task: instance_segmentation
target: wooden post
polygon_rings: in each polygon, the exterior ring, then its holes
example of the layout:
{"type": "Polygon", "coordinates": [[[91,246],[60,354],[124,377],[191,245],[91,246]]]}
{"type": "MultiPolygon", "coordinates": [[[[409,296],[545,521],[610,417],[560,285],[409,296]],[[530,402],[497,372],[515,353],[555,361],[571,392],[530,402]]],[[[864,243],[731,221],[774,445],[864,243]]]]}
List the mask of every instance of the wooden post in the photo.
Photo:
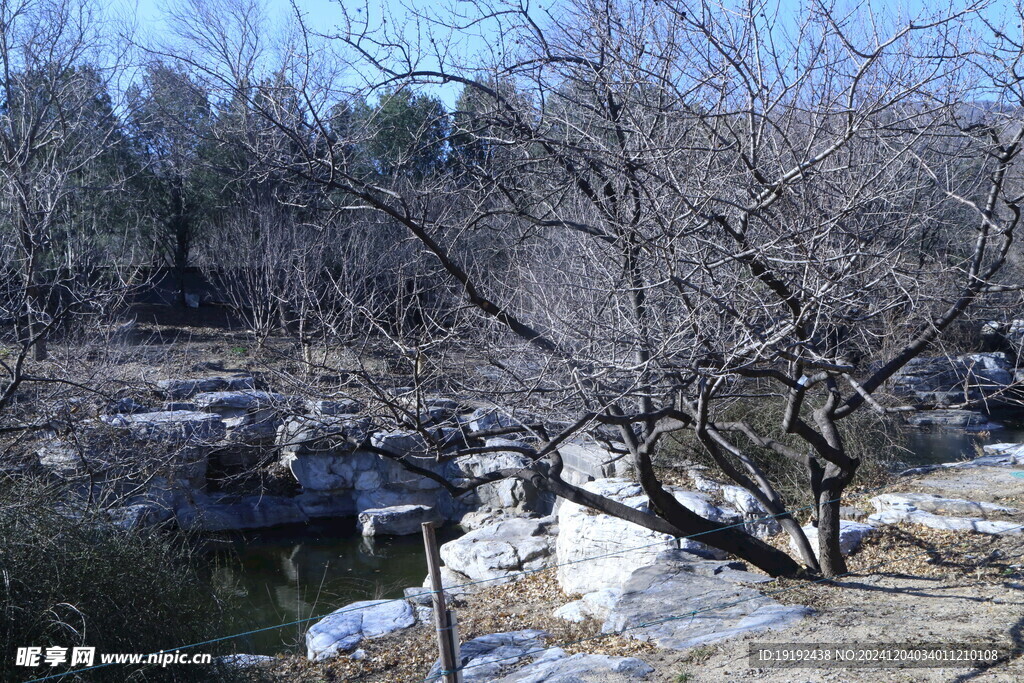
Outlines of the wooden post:
{"type": "Polygon", "coordinates": [[[441,669],[445,672],[440,679],[446,683],[461,683],[461,672],[455,670],[459,665],[458,646],[455,642],[454,617],[447,609],[440,572],[441,563],[435,533],[435,523],[426,521],[422,526],[428,571],[431,585],[433,612],[437,636],[441,669]]]}

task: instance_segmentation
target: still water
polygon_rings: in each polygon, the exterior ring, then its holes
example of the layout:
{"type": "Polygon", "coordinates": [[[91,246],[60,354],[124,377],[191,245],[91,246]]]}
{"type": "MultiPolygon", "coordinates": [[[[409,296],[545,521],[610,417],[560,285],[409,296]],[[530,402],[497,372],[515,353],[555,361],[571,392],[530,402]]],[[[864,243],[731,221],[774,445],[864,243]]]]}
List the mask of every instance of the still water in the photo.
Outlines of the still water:
{"type": "MultiPolygon", "coordinates": [[[[421,535],[365,539],[358,535],[353,519],[288,526],[244,534],[218,536],[208,540],[214,582],[235,596],[231,625],[235,633],[320,616],[358,600],[401,597],[405,587],[421,585],[427,572],[421,535]]],[[[316,619],[288,627],[266,631],[238,639],[230,650],[255,654],[275,654],[287,651],[304,651],[303,634],[316,619]]],[[[456,527],[438,529],[439,544],[454,539],[461,533],[456,527]]]]}
{"type": "MultiPolygon", "coordinates": [[[[353,520],[298,525],[211,539],[214,580],[237,595],[233,628],[238,632],[299,620],[307,621],[285,628],[264,631],[236,641],[234,651],[270,655],[287,651],[304,651],[303,635],[314,619],[357,600],[401,597],[403,587],[420,586],[427,572],[420,535],[367,540],[358,535],[353,520]]],[[[899,459],[906,467],[976,458],[976,443],[1024,442],[1024,425],[1014,424],[1010,428],[978,435],[950,430],[910,431],[899,459]]],[[[438,531],[439,543],[457,538],[461,532],[453,526],[438,531]]]]}

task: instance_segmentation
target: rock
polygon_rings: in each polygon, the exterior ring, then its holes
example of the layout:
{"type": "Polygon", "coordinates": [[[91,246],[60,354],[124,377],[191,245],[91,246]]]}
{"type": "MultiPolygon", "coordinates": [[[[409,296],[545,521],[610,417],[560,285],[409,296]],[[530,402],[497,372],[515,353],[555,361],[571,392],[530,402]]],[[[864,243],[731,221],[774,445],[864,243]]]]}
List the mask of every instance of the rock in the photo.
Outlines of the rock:
{"type": "Polygon", "coordinates": [[[503,410],[498,408],[478,408],[471,413],[465,420],[470,432],[482,432],[505,428],[522,426],[521,422],[503,410]]]}
{"type": "Polygon", "coordinates": [[[622,457],[622,453],[614,452],[597,443],[580,441],[564,443],[557,449],[562,457],[564,466],[564,475],[567,481],[581,484],[592,480],[619,477],[632,477],[633,469],[627,457],[622,457]]]}
{"type": "Polygon", "coordinates": [[[351,491],[307,491],[294,498],[300,508],[310,519],[323,518],[350,517],[356,514],[357,509],[351,491]]]}
{"type": "Polygon", "coordinates": [[[893,510],[901,512],[911,512],[919,510],[939,515],[968,516],[986,518],[993,514],[1012,514],[1020,512],[1016,509],[990,503],[947,498],[935,494],[919,493],[891,493],[877,496],[871,499],[877,513],[893,510]]]}
{"type": "Polygon", "coordinates": [[[329,416],[352,415],[361,412],[364,407],[361,403],[353,399],[346,398],[337,400],[310,400],[305,403],[307,414],[318,417],[329,416]]]}
{"type": "Polygon", "coordinates": [[[265,655],[245,654],[234,654],[230,655],[220,656],[214,659],[215,664],[225,668],[237,670],[252,668],[266,665],[274,661],[274,657],[265,655]]]}
{"type": "Polygon", "coordinates": [[[622,594],[621,588],[606,588],[586,594],[580,599],[569,603],[555,610],[552,615],[571,622],[578,623],[590,618],[603,622],[608,615],[614,605],[622,594]]]}
{"type": "MultiPolygon", "coordinates": [[[[259,447],[274,445],[281,421],[278,417],[271,415],[265,415],[261,413],[243,415],[239,417],[231,417],[224,420],[227,431],[225,441],[229,444],[242,446],[259,447]]],[[[252,458],[246,459],[249,465],[255,465],[261,455],[257,451],[252,458]]]]}
{"type": "Polygon", "coordinates": [[[413,608],[404,600],[372,600],[353,603],[332,613],[314,625],[307,631],[305,639],[308,659],[315,661],[320,661],[334,656],[340,652],[353,650],[363,639],[378,637],[414,625],[416,620],[413,608]]]}
{"type": "Polygon", "coordinates": [[[841,506],[839,512],[840,518],[843,520],[856,521],[861,522],[866,520],[868,513],[861,509],[854,506],[841,506]]]}
{"type": "MultiPolygon", "coordinates": [[[[509,478],[481,486],[474,491],[477,504],[484,507],[510,509],[526,512],[547,512],[549,508],[536,488],[530,483],[517,478],[509,478]]],[[[508,450],[460,457],[450,463],[445,472],[446,477],[457,485],[470,478],[477,477],[495,470],[503,470],[526,469],[534,463],[526,456],[513,450],[508,450]]],[[[488,447],[518,447],[526,445],[521,442],[512,440],[495,438],[484,441],[488,447]]]]}
{"type": "Polygon", "coordinates": [[[993,521],[980,519],[938,515],[921,510],[909,510],[888,509],[882,512],[870,515],[868,519],[873,524],[889,524],[908,523],[921,525],[931,528],[955,531],[970,531],[987,534],[1009,534],[1018,535],[1022,533],[1021,522],[993,521]]]}
{"type": "Polygon", "coordinates": [[[695,489],[701,492],[714,494],[722,490],[726,485],[708,476],[706,468],[702,467],[694,467],[687,470],[687,474],[691,480],[695,489]]]}
{"type": "Polygon", "coordinates": [[[309,521],[309,517],[294,498],[277,496],[259,495],[247,496],[235,501],[225,498],[211,496],[195,495],[193,505],[177,512],[177,519],[179,526],[185,529],[207,532],[252,529],[259,529],[295,523],[304,523],[309,521]]]}
{"type": "Polygon", "coordinates": [[[552,517],[538,520],[530,519],[511,519],[472,531],[457,539],[441,546],[440,553],[446,566],[475,580],[504,578],[513,573],[541,569],[551,565],[554,561],[554,542],[552,535],[555,531],[552,517]]]}
{"type": "Polygon", "coordinates": [[[175,442],[191,441],[211,444],[222,439],[226,432],[226,426],[219,416],[197,411],[163,411],[146,413],[128,414],[100,415],[99,420],[113,428],[126,431],[135,439],[150,441],[175,442]]]}
{"type": "MultiPolygon", "coordinates": [[[[840,519],[839,549],[843,555],[848,555],[858,548],[866,537],[875,531],[874,527],[870,524],[840,519]]],[[[817,557],[819,556],[818,547],[818,527],[811,525],[807,525],[802,528],[812,549],[817,557]]],[[[790,538],[790,549],[795,555],[799,552],[794,542],[790,538]]]]}
{"type": "MultiPolygon", "coordinates": [[[[443,565],[440,570],[442,588],[447,599],[450,596],[456,597],[464,595],[473,590],[474,586],[470,585],[474,582],[467,576],[451,569],[443,565]]],[[[429,574],[424,580],[420,590],[432,590],[432,585],[429,574]]]]}
{"type": "Polygon", "coordinates": [[[108,509],[105,513],[112,524],[124,529],[134,529],[158,525],[171,519],[173,512],[163,507],[147,503],[137,503],[130,505],[108,509]]]}
{"type": "Polygon", "coordinates": [[[519,518],[536,519],[535,513],[526,513],[520,512],[514,509],[496,508],[485,507],[485,508],[470,511],[463,515],[458,521],[460,526],[466,531],[471,531],[503,521],[510,519],[519,518]]]}
{"type": "Polygon", "coordinates": [[[562,648],[550,648],[539,653],[533,662],[512,673],[496,680],[500,683],[603,683],[610,681],[645,680],[655,669],[636,657],[620,657],[591,654],[581,654],[567,655],[562,648]]]}
{"type": "Polygon", "coordinates": [[[354,488],[358,477],[363,476],[365,485],[375,487],[381,484],[377,474],[367,476],[367,472],[379,472],[377,455],[362,451],[356,451],[357,445],[366,439],[369,419],[331,418],[315,419],[303,416],[288,418],[278,429],[276,441],[281,450],[281,463],[289,467],[292,473],[305,489],[311,491],[329,491],[354,488]]]}
{"type": "MultiPolygon", "coordinates": [[[[538,630],[525,630],[505,633],[489,634],[475,638],[461,645],[459,666],[463,667],[463,679],[465,683],[489,683],[498,680],[498,674],[508,667],[513,666],[532,654],[537,655],[545,650],[545,640],[550,637],[548,633],[538,630]]],[[[439,662],[435,662],[425,680],[437,680],[441,669],[439,662]]]]}
{"type": "Polygon", "coordinates": [[[1002,425],[990,421],[986,415],[978,411],[947,409],[934,409],[936,410],[918,411],[910,414],[906,419],[907,423],[916,427],[935,427],[957,429],[968,431],[992,431],[1003,429],[1002,425]]]}
{"type": "Polygon", "coordinates": [[[234,417],[262,410],[267,410],[275,408],[283,410],[292,402],[288,398],[280,394],[251,390],[245,391],[226,391],[204,392],[193,395],[190,400],[201,410],[217,413],[225,417],[234,417]]]}
{"type": "MultiPolygon", "coordinates": [[[[724,558],[726,554],[698,542],[652,531],[626,521],[565,501],[558,511],[559,533],[556,544],[558,563],[558,581],[567,594],[586,594],[602,588],[620,586],[636,568],[653,564],[661,551],[674,547],[713,557],[724,558]]],[[[600,479],[583,485],[584,489],[607,497],[644,512],[649,512],[648,500],[639,485],[624,479],[600,479]]],[[[731,523],[742,521],[738,513],[729,513],[714,506],[701,494],[672,489],[675,496],[687,507],[716,521],[731,523]]]]}
{"type": "Polygon", "coordinates": [[[125,397],[112,402],[107,407],[107,412],[115,414],[134,414],[150,412],[150,408],[140,403],[129,397],[125,397]]]}
{"type": "Polygon", "coordinates": [[[721,492],[724,499],[739,509],[745,522],[744,527],[747,532],[763,540],[779,533],[782,529],[781,525],[761,504],[749,491],[741,487],[732,485],[722,486],[721,492]]]}
{"type": "MultiPolygon", "coordinates": [[[[375,490],[382,484],[377,455],[363,451],[346,452],[309,454],[302,455],[288,454],[282,455],[281,462],[287,466],[295,478],[307,492],[319,492],[375,490]]],[[[391,504],[401,503],[390,503],[382,505],[369,505],[365,507],[386,507],[391,504]]]]}
{"type": "Polygon", "coordinates": [[[602,628],[603,633],[622,633],[628,637],[651,642],[662,648],[681,650],[743,634],[791,627],[813,611],[800,605],[782,605],[753,589],[714,577],[691,573],[685,566],[669,562],[637,569],[624,584],[622,595],[612,609],[602,628]]]}
{"type": "Polygon", "coordinates": [[[970,400],[980,400],[1004,389],[1013,382],[1013,368],[1005,354],[996,352],[969,354],[954,358],[921,356],[911,360],[889,380],[896,395],[913,396],[920,402],[940,405],[962,401],[966,398],[970,400]]]}
{"type": "Polygon", "coordinates": [[[232,391],[250,391],[255,390],[255,379],[250,376],[239,376],[235,377],[210,377],[195,379],[168,379],[157,381],[157,391],[169,400],[180,400],[187,399],[198,393],[205,392],[232,391]]]}
{"type": "Polygon", "coordinates": [[[422,529],[422,524],[428,522],[440,523],[442,519],[439,513],[432,507],[421,505],[406,505],[393,507],[369,509],[361,511],[358,516],[358,522],[361,534],[365,536],[392,535],[407,535],[420,533],[422,529]]]}

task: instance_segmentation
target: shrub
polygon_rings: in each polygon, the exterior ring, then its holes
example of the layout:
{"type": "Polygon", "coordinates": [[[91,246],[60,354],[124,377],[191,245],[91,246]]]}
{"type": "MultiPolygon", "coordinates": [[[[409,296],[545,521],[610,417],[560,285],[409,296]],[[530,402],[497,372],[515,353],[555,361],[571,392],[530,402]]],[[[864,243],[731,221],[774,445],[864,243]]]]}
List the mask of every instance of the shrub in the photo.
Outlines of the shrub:
{"type": "MultiPolygon", "coordinates": [[[[29,479],[0,481],[0,609],[4,610],[0,627],[0,656],[9,675],[44,675],[76,670],[65,665],[12,671],[17,647],[96,647],[98,665],[100,653],[152,653],[226,635],[225,602],[204,578],[203,565],[195,546],[158,529],[123,530],[103,520],[101,513],[70,508],[57,490],[29,479]]],[[[112,681],[158,681],[224,680],[224,676],[204,665],[183,665],[164,668],[113,665],[81,674],[79,680],[112,681]]],[[[212,645],[193,649],[198,653],[214,652],[212,645]]]]}

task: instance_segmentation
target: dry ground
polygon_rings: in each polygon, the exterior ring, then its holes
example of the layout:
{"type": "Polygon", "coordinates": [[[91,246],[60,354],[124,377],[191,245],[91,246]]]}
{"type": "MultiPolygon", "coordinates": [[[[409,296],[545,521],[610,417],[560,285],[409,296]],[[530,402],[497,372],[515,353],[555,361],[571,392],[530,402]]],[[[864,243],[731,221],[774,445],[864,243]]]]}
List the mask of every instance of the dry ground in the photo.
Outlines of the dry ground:
{"type": "MultiPolygon", "coordinates": [[[[636,656],[655,666],[654,681],[867,681],[1024,681],[1024,660],[1018,655],[985,671],[942,669],[752,669],[748,663],[748,646],[754,642],[839,643],[948,643],[1001,644],[1005,649],[1024,647],[1024,539],[943,532],[907,527],[889,528],[869,540],[850,560],[852,574],[841,581],[816,584],[786,580],[764,587],[780,601],[810,605],[817,613],[790,630],[764,633],[680,652],[665,651],[622,635],[601,636],[597,622],[575,625],[550,617],[552,610],[571,599],[560,591],[551,569],[511,584],[489,588],[456,605],[463,641],[482,634],[538,627],[553,633],[549,644],[563,646],[569,651],[636,656]]],[[[355,662],[345,657],[313,665],[300,656],[278,658],[272,672],[282,680],[311,681],[422,681],[437,653],[431,629],[419,626],[392,637],[363,643],[367,658],[355,662]]]]}

